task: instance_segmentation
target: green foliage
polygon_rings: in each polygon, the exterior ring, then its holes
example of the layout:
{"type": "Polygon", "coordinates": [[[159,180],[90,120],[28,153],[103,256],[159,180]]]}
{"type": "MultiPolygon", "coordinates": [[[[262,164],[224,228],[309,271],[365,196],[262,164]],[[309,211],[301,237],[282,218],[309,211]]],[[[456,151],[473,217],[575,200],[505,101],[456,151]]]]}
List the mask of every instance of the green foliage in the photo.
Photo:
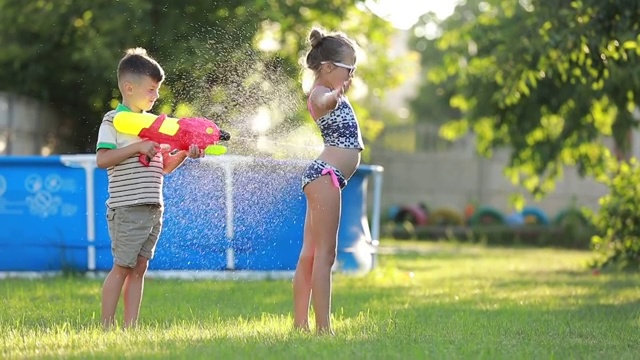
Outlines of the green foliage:
{"type": "Polygon", "coordinates": [[[606,0],[564,1],[552,4],[538,0],[515,2],[503,0],[478,1],[470,0],[457,7],[455,14],[442,22],[425,15],[415,29],[414,48],[422,52],[426,78],[413,107],[430,121],[449,120],[441,130],[443,136],[454,140],[472,130],[477,136],[477,145],[480,153],[490,157],[493,150],[502,147],[511,148],[511,158],[507,170],[508,178],[540,196],[553,190],[555,181],[561,177],[564,165],[576,165],[582,174],[604,177],[612,156],[609,150],[600,142],[603,136],[612,136],[623,153],[629,149],[628,131],[638,123],[633,115],[640,89],[640,47],[638,41],[640,5],[620,0],[606,0]],[[440,109],[437,116],[424,111],[420,105],[429,101],[438,102],[432,109],[440,109]],[[429,39],[427,29],[435,26],[441,29],[441,36],[429,39]]]}
{"type": "Polygon", "coordinates": [[[636,159],[632,158],[629,162],[624,162],[619,165],[615,173],[608,182],[610,193],[603,197],[600,202],[600,208],[594,222],[598,231],[597,235],[592,238],[592,246],[598,255],[592,265],[598,268],[609,268],[625,270],[640,270],[640,167],[636,159]]]}
{"type": "MultiPolygon", "coordinates": [[[[0,42],[4,48],[0,55],[0,91],[18,93],[41,100],[57,109],[65,117],[64,130],[58,135],[65,137],[75,151],[92,151],[102,114],[112,108],[119,99],[114,68],[126,48],[138,46],[146,48],[165,68],[167,77],[155,112],[179,112],[210,117],[225,126],[247,132],[246,120],[262,106],[277,110],[286,123],[295,124],[307,120],[298,78],[300,71],[298,60],[307,46],[306,38],[312,24],[344,31],[356,39],[374,61],[363,61],[357,72],[371,89],[384,89],[397,83],[393,61],[386,56],[392,30],[390,25],[352,1],[343,2],[310,0],[302,4],[285,0],[238,0],[222,2],[199,0],[184,2],[167,0],[87,1],[74,0],[60,1],[52,0],[20,1],[0,0],[0,42]],[[270,38],[277,45],[271,50],[261,49],[260,40],[270,38]]],[[[372,130],[365,134],[370,142],[378,132],[372,130]]],[[[370,118],[360,116],[366,130],[370,118]]]]}

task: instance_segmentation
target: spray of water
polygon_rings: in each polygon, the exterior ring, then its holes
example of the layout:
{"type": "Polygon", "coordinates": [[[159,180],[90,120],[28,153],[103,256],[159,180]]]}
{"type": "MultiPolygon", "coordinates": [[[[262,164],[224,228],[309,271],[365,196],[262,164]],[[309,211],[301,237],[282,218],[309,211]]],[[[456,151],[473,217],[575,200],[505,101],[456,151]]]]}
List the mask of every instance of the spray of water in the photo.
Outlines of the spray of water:
{"type": "MultiPolygon", "coordinates": [[[[170,180],[182,194],[168,208],[180,208],[178,219],[184,219],[185,223],[175,227],[175,236],[188,236],[189,246],[184,249],[196,249],[204,254],[208,251],[218,251],[226,247],[245,253],[275,249],[287,242],[296,241],[300,239],[275,239],[274,234],[293,225],[302,226],[304,219],[294,205],[301,206],[304,196],[299,190],[301,173],[310,160],[321,152],[323,145],[314,123],[299,121],[305,114],[306,105],[298,79],[290,74],[298,74],[298,70],[286,72],[280,60],[264,57],[248,45],[229,46],[209,42],[207,47],[196,51],[196,57],[178,60],[185,63],[179,74],[179,86],[173,88],[174,106],[179,101],[185,101],[192,105],[191,113],[212,119],[223,129],[231,133],[231,140],[227,143],[228,153],[223,156],[205,158],[193,167],[189,165],[170,180]],[[190,219],[200,219],[211,224],[221,224],[221,218],[230,221],[224,228],[208,225],[198,227],[197,233],[181,230],[190,227],[190,219]]],[[[277,256],[272,251],[255,256],[277,256]]]]}
{"type": "Polygon", "coordinates": [[[315,127],[311,124],[299,121],[304,114],[305,105],[299,81],[284,70],[281,60],[265,56],[247,45],[237,46],[220,46],[210,42],[205,49],[196,50],[197,57],[189,59],[189,71],[182,74],[181,84],[189,84],[187,88],[177,89],[175,96],[186,100],[191,104],[193,113],[205,116],[215,121],[218,125],[231,133],[232,139],[227,145],[231,154],[288,159],[311,159],[322,150],[322,142],[315,127]]]}

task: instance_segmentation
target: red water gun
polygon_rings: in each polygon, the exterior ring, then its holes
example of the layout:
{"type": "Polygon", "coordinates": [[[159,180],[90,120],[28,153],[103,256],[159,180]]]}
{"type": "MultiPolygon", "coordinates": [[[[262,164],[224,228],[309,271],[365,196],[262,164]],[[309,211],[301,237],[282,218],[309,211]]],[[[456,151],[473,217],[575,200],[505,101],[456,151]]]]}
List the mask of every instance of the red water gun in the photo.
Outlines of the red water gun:
{"type": "MultiPolygon", "coordinates": [[[[169,147],[168,151],[172,152],[176,150],[188,150],[191,144],[195,144],[208,155],[220,155],[226,153],[226,147],[217,144],[221,141],[226,141],[230,139],[230,134],[222,130],[211,120],[204,118],[176,118],[168,117],[164,114],[157,116],[153,114],[121,111],[114,118],[113,123],[116,130],[123,133],[133,135],[165,145],[169,147]]],[[[148,156],[141,154],[139,162],[148,167],[150,160],[148,156]]]]}

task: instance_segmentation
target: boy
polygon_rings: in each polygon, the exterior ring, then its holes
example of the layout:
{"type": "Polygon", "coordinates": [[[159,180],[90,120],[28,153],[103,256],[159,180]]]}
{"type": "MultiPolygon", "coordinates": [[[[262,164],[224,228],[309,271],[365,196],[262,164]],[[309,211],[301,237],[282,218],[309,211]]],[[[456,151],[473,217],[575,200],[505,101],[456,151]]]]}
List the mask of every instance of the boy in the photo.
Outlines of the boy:
{"type": "Polygon", "coordinates": [[[119,111],[144,112],[150,110],[159,96],[159,89],[164,79],[164,70],[143,48],[128,49],[119,63],[117,73],[118,86],[122,96],[122,103],[115,109],[105,114],[99,130],[96,159],[97,167],[108,169],[109,197],[107,201],[107,218],[114,264],[103,285],[102,294],[102,323],[106,329],[114,325],[115,314],[121,291],[123,288],[124,316],[124,327],[134,326],[137,322],[143,291],[145,274],[150,260],[153,256],[162,227],[163,205],[162,189],[163,181],[163,174],[171,173],[185,161],[186,157],[195,158],[204,156],[197,146],[192,145],[189,151],[180,151],[173,155],[160,151],[159,144],[151,141],[142,141],[137,137],[117,132],[113,124],[113,119],[119,111]],[[151,159],[148,168],[139,162],[139,154],[145,154],[151,159]]]}

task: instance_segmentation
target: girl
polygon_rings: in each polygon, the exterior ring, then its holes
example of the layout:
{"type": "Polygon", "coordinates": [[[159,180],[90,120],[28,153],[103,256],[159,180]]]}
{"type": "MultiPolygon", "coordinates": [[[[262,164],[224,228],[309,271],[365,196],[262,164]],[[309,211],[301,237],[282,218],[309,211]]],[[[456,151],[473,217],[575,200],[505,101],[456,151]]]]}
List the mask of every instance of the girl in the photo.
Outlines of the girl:
{"type": "Polygon", "coordinates": [[[342,33],[333,33],[325,35],[321,29],[313,29],[309,36],[311,47],[306,57],[306,67],[315,73],[315,80],[308,97],[308,110],[319,127],[325,146],[319,157],[311,163],[302,176],[302,188],[307,198],[307,209],[304,230],[304,239],[293,282],[294,312],[294,326],[299,329],[309,330],[309,305],[312,298],[317,333],[333,334],[330,321],[331,305],[331,270],[336,258],[337,237],[341,210],[341,191],[360,163],[361,152],[364,147],[358,122],[353,109],[345,95],[356,69],[356,54],[354,42],[342,33]]]}

